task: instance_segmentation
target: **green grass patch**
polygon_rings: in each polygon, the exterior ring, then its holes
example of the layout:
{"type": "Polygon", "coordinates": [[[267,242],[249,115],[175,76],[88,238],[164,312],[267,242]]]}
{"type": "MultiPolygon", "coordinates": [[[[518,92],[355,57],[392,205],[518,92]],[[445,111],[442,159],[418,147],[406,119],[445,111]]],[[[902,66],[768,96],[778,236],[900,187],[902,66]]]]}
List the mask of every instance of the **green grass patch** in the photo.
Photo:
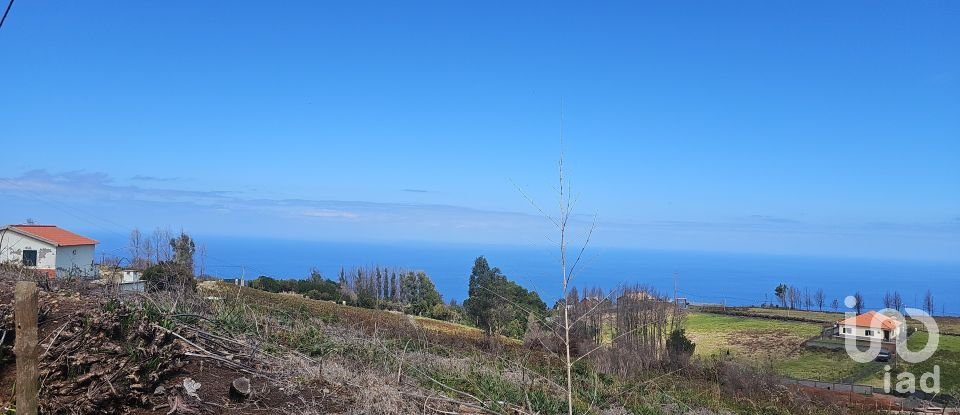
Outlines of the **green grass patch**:
{"type": "Polygon", "coordinates": [[[855,375],[865,366],[854,361],[842,350],[831,350],[809,349],[800,352],[796,355],[774,363],[777,370],[784,375],[796,378],[837,382],[855,375]]]}
{"type": "Polygon", "coordinates": [[[761,316],[799,318],[824,322],[834,322],[846,318],[843,312],[818,311],[794,310],[778,308],[759,308],[755,307],[746,309],[745,312],[761,316]]]}
{"type": "Polygon", "coordinates": [[[800,348],[803,341],[821,332],[821,325],[813,323],[733,316],[704,313],[692,313],[688,315],[685,328],[688,337],[696,343],[695,354],[699,356],[730,355],[753,359],[769,358],[778,359],[795,354],[800,348]]]}
{"type": "MultiPolygon", "coordinates": [[[[901,361],[898,370],[913,373],[918,379],[922,374],[933,371],[934,366],[939,366],[940,371],[942,392],[956,396],[960,393],[960,336],[940,336],[939,347],[932,357],[926,361],[914,364],[901,361]]],[[[908,348],[918,352],[928,341],[929,335],[925,332],[917,332],[908,339],[908,348]]],[[[883,386],[883,380],[884,372],[880,371],[868,379],[868,384],[876,386],[883,386]]],[[[892,383],[896,383],[895,373],[892,377],[892,383]]]]}

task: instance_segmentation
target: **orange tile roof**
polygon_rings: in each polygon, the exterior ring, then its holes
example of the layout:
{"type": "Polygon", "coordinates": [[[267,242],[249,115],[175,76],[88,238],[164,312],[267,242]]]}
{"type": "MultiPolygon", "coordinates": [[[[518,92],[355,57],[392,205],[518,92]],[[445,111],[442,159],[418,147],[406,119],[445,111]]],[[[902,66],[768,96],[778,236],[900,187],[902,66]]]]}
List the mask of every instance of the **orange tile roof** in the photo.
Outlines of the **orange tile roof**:
{"type": "Polygon", "coordinates": [[[875,311],[871,311],[857,316],[842,320],[837,323],[840,325],[873,328],[879,327],[883,329],[893,330],[900,325],[899,321],[875,311]]]}
{"type": "Polygon", "coordinates": [[[27,224],[25,225],[10,225],[9,227],[23,233],[58,246],[96,245],[97,241],[74,233],[52,225],[37,225],[27,224]]]}

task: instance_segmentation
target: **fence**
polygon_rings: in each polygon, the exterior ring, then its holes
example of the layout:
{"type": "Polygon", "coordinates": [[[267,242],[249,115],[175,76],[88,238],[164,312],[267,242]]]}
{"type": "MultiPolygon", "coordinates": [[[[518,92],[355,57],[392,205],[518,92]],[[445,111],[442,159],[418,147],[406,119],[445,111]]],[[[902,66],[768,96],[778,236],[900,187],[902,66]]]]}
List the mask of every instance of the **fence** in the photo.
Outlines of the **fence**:
{"type": "Polygon", "coordinates": [[[798,385],[839,392],[854,393],[866,396],[871,396],[874,392],[874,388],[868,385],[850,384],[846,383],[828,382],[801,379],[783,378],[780,383],[787,385],[798,385]]]}
{"type": "MultiPolygon", "coordinates": [[[[820,348],[834,350],[841,350],[845,349],[847,339],[843,337],[837,336],[837,327],[829,327],[823,329],[820,335],[810,338],[801,344],[806,347],[820,348]]],[[[881,350],[888,352],[894,357],[896,354],[896,343],[887,341],[883,341],[880,346],[881,350]]],[[[873,345],[873,340],[865,339],[855,339],[857,347],[861,350],[865,350],[873,345]]]]}

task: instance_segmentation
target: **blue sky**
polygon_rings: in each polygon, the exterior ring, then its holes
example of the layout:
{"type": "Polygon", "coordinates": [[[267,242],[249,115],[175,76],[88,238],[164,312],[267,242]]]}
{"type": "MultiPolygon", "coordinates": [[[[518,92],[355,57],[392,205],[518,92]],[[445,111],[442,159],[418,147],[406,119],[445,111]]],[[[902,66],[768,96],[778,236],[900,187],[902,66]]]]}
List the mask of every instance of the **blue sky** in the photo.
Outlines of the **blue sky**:
{"type": "Polygon", "coordinates": [[[620,247],[960,260],[960,7],[957,2],[603,2],[394,2],[65,2],[17,2],[0,33],[0,130],[7,156],[0,167],[0,219],[18,223],[27,217],[84,231],[122,233],[133,227],[168,226],[206,235],[247,235],[322,240],[545,244],[551,230],[515,188],[519,185],[544,207],[554,207],[561,101],[568,173],[578,197],[578,230],[598,214],[597,245],[620,247]]]}

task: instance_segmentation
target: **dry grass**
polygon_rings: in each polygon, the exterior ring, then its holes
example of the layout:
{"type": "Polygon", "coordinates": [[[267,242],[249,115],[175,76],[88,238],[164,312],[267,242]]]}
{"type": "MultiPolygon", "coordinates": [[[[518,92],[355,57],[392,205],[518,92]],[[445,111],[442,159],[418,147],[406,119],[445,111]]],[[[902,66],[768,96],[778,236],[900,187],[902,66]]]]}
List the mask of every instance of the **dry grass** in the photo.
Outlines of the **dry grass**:
{"type": "MultiPolygon", "coordinates": [[[[452,323],[265,292],[218,283],[201,284],[203,294],[222,298],[212,301],[212,312],[220,325],[263,342],[264,351],[272,353],[270,342],[298,350],[307,356],[291,359],[277,369],[296,381],[294,391],[313,390],[315,395],[301,404],[297,413],[400,414],[413,413],[557,413],[565,410],[564,389],[557,383],[562,379],[556,357],[542,351],[524,349],[519,341],[487,338],[480,330],[452,323]],[[316,393],[317,382],[339,396],[341,412],[331,411],[325,393],[316,393]]],[[[736,394],[703,394],[716,380],[652,372],[643,375],[651,378],[623,379],[602,376],[587,365],[578,365],[576,375],[581,390],[577,390],[577,413],[600,413],[604,407],[623,405],[634,413],[661,413],[664,404],[684,402],[676,406],[687,408],[741,408],[736,394]]],[[[810,324],[760,319],[758,323],[727,316],[716,316],[735,320],[720,325],[720,334],[710,321],[693,321],[694,330],[708,328],[705,339],[716,339],[741,352],[761,348],[781,351],[795,340],[802,341],[810,324]],[[787,338],[776,344],[765,340],[748,342],[746,334],[787,338]]],[[[769,396],[762,394],[752,399],[759,405],[789,404],[791,408],[776,413],[826,414],[815,406],[805,409],[787,401],[785,395],[769,396]]],[[[748,409],[765,408],[751,405],[748,409]]]]}
{"type": "Polygon", "coordinates": [[[691,313],[688,317],[686,328],[687,334],[696,344],[695,354],[703,356],[722,354],[729,354],[753,361],[763,361],[773,357],[789,355],[799,348],[803,341],[820,333],[820,325],[812,323],[700,313],[691,313]]]}

